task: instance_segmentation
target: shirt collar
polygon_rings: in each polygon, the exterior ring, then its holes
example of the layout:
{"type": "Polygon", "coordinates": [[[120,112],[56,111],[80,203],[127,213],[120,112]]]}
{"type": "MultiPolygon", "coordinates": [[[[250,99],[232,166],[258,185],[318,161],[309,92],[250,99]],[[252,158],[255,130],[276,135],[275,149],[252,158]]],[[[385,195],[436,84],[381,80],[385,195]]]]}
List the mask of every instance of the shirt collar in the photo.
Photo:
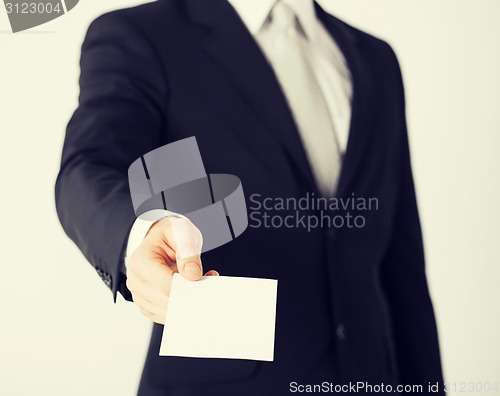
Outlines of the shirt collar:
{"type": "MultiPolygon", "coordinates": [[[[252,35],[256,35],[260,31],[277,0],[228,0],[245,24],[252,35]]],[[[309,38],[314,38],[317,22],[313,0],[279,0],[284,2],[292,8],[297,16],[302,27],[309,38]]]]}

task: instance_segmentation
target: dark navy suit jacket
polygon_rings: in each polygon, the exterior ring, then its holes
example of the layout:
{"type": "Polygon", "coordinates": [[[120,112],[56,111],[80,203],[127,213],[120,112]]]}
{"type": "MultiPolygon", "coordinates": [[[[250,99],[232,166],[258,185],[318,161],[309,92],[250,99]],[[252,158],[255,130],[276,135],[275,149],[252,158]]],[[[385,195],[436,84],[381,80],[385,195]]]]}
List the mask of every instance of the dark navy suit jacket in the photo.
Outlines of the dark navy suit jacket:
{"type": "MultiPolygon", "coordinates": [[[[155,325],[143,376],[142,394],[148,394],[147,389],[192,389],[211,396],[210,385],[242,382],[251,395],[288,394],[288,382],[298,378],[310,382],[325,367],[334,366],[334,382],[359,381],[414,384],[442,381],[436,326],[425,274],[423,246],[410,164],[402,81],[398,63],[392,49],[384,42],[358,30],[327,14],[317,5],[317,14],[345,54],[353,79],[352,123],[336,197],[377,197],[378,209],[363,213],[367,224],[361,228],[249,228],[239,239],[203,255],[204,268],[217,269],[221,274],[279,279],[275,357],[274,363],[233,360],[171,358],[158,356],[162,326],[155,325]],[[251,380],[267,372],[281,386],[277,392],[251,380]]],[[[104,15],[92,23],[82,48],[79,107],[69,123],[56,188],[57,209],[63,227],[114,293],[131,299],[120,270],[129,231],[135,219],[128,187],[127,170],[131,163],[142,155],[164,144],[195,135],[208,172],[236,174],[241,180],[247,198],[253,194],[269,197],[302,197],[317,190],[293,119],[272,69],[238,15],[225,0],[162,0],[149,4],[104,15]]]]}

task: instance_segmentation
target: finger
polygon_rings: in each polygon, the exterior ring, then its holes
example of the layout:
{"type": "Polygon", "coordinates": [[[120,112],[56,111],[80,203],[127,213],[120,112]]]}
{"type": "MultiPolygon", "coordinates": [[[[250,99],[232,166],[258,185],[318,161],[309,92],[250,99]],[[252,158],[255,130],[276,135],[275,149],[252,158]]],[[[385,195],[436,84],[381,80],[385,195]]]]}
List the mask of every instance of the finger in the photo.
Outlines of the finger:
{"type": "Polygon", "coordinates": [[[204,275],[207,276],[220,276],[220,274],[215,270],[211,270],[209,271],[204,275]]]}
{"type": "Polygon", "coordinates": [[[150,315],[153,315],[160,318],[165,318],[168,302],[161,301],[160,303],[156,302],[152,302],[141,296],[133,295],[133,300],[134,302],[142,312],[146,312],[150,315]]]}
{"type": "Polygon", "coordinates": [[[140,310],[142,314],[143,315],[156,323],[164,325],[165,323],[165,317],[162,317],[150,312],[146,310],[142,310],[142,309],[140,310]]]}
{"type": "Polygon", "coordinates": [[[170,294],[170,284],[166,285],[156,285],[146,281],[138,277],[134,274],[130,274],[126,281],[126,286],[130,291],[134,300],[134,301],[138,298],[144,299],[153,304],[162,308],[166,308],[168,304],[168,298],[170,294]]]}
{"type": "Polygon", "coordinates": [[[138,299],[146,300],[148,302],[165,310],[168,304],[169,294],[166,294],[164,290],[156,288],[155,286],[140,280],[131,280],[127,279],[127,287],[130,291],[132,295],[134,302],[138,299]]]}
{"type": "Polygon", "coordinates": [[[170,220],[170,226],[167,231],[168,235],[167,238],[170,245],[175,251],[177,267],[180,274],[187,280],[197,280],[201,278],[202,274],[201,251],[203,240],[201,232],[192,222],[185,218],[172,217],[170,220]]]}
{"type": "Polygon", "coordinates": [[[145,245],[132,257],[133,263],[128,267],[127,282],[131,282],[131,287],[141,288],[156,289],[168,297],[170,290],[171,280],[173,276],[174,270],[168,266],[162,253],[161,249],[154,246],[145,245]]]}

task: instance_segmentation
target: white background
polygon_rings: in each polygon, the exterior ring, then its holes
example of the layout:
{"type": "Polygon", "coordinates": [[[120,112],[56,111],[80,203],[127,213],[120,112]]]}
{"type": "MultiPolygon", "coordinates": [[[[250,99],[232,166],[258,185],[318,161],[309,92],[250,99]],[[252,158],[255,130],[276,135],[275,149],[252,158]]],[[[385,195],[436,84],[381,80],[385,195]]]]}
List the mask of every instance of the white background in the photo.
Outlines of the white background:
{"type": "MultiPolygon", "coordinates": [[[[53,200],[53,189],[66,124],[77,103],[80,46],[89,22],[106,11],[139,3],[131,0],[83,0],[68,15],[25,33],[11,34],[4,9],[0,8],[0,71],[1,194],[0,259],[0,391],[0,395],[83,396],[102,394],[125,396],[135,394],[149,338],[150,325],[132,305],[121,300],[114,306],[110,294],[94,271],[63,233],[56,217],[53,200]]],[[[500,252],[498,238],[500,190],[498,173],[500,169],[500,44],[500,2],[496,0],[323,0],[325,7],[354,25],[389,41],[399,56],[406,84],[409,125],[415,175],[427,254],[428,276],[438,321],[445,374],[449,382],[478,381],[500,382],[500,252]]]]}

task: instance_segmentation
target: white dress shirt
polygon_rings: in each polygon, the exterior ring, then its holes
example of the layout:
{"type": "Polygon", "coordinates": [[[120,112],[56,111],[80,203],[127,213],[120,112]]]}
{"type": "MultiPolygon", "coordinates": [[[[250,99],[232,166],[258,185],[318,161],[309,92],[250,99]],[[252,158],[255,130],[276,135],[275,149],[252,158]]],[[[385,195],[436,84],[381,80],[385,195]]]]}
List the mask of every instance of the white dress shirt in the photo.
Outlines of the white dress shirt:
{"type": "MultiPolygon", "coordinates": [[[[342,53],[332,37],[317,18],[313,0],[278,0],[283,1],[292,8],[298,18],[305,37],[312,67],[328,107],[338,140],[340,150],[343,154],[347,146],[351,115],[352,84],[351,75],[344,57],[342,53]]],[[[267,29],[269,25],[269,15],[277,0],[228,0],[240,17],[258,44],[272,66],[272,58],[268,56],[269,52],[267,29]]],[[[129,236],[126,252],[125,263],[134,251],[140,244],[155,220],[165,216],[172,215],[171,211],[157,210],[151,221],[138,219],[134,223],[129,236]]]]}
{"type": "MultiPolygon", "coordinates": [[[[351,115],[352,86],[351,75],[344,57],[342,53],[332,37],[323,25],[317,18],[313,0],[279,0],[284,2],[294,10],[304,31],[308,45],[309,59],[326,101],[337,136],[341,152],[345,152],[347,145],[351,115]]],[[[269,17],[271,11],[277,0],[228,0],[249,30],[272,65],[272,58],[266,54],[272,49],[268,44],[267,28],[270,24],[269,17]]]]}

